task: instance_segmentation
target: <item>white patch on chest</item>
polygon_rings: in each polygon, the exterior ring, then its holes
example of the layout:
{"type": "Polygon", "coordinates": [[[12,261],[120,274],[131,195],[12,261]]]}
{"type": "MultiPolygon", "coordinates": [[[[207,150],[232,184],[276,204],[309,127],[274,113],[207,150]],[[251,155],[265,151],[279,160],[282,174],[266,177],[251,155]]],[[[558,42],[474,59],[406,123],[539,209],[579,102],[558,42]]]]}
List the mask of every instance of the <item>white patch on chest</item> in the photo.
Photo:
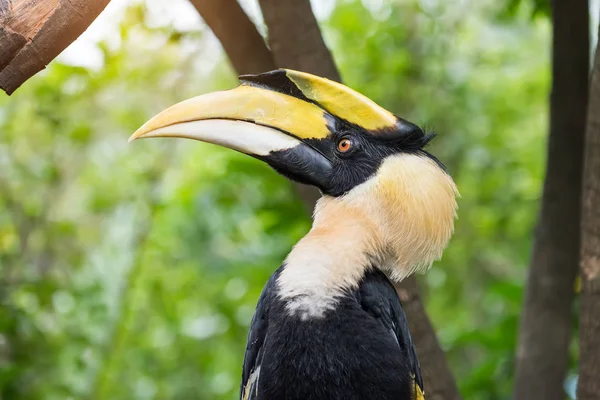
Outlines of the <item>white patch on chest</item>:
{"type": "Polygon", "coordinates": [[[360,214],[340,203],[321,208],[316,214],[313,228],[294,248],[285,261],[285,265],[277,280],[279,298],[286,301],[286,307],[290,315],[299,316],[303,319],[323,317],[326,312],[334,309],[340,299],[347,291],[355,289],[364,275],[365,270],[371,266],[373,261],[368,254],[377,254],[376,247],[378,236],[371,223],[360,214]]]}
{"type": "Polygon", "coordinates": [[[335,273],[332,269],[333,265],[328,263],[316,254],[291,254],[286,262],[286,266],[282,271],[278,279],[278,294],[281,299],[286,300],[286,309],[290,315],[299,316],[303,319],[323,317],[326,312],[334,309],[340,296],[344,295],[344,290],[356,285],[356,282],[349,284],[347,288],[336,283],[335,273]]]}

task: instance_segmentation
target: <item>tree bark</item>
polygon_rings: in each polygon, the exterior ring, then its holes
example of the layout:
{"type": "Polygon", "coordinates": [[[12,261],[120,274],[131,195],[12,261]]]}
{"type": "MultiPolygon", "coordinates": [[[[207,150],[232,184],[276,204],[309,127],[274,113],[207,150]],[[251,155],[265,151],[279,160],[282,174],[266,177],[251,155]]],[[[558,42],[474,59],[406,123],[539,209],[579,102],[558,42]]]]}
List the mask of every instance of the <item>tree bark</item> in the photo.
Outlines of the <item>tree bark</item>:
{"type": "Polygon", "coordinates": [[[330,51],[326,45],[311,7],[309,0],[259,0],[264,19],[268,29],[268,39],[271,50],[274,55],[276,65],[280,68],[288,68],[300,70],[341,82],[341,78],[330,51]]]}
{"type": "Polygon", "coordinates": [[[255,74],[275,69],[273,58],[262,37],[252,22],[247,16],[236,0],[190,0],[193,5],[221,43],[237,74],[255,74]]]}
{"type": "Polygon", "coordinates": [[[421,366],[421,370],[424,381],[426,400],[460,400],[461,398],[456,382],[446,361],[445,354],[439,343],[434,329],[426,313],[415,276],[412,276],[395,285],[407,317],[410,332],[416,347],[421,366]]]}
{"type": "Polygon", "coordinates": [[[579,263],[581,186],[583,147],[588,91],[589,49],[589,13],[587,0],[575,0],[568,2],[552,0],[553,35],[552,70],[553,81],[550,102],[550,129],[548,145],[547,167],[540,212],[526,288],[524,308],[521,318],[516,364],[515,400],[563,400],[565,396],[563,384],[568,366],[568,352],[573,322],[572,305],[574,294],[574,283],[579,263]]]}
{"type": "MultiPolygon", "coordinates": [[[[260,4],[268,30],[269,41],[275,62],[272,68],[267,64],[266,70],[277,67],[297,69],[341,82],[340,75],[330,52],[325,44],[308,0],[260,0],[260,4]]],[[[439,344],[435,333],[421,300],[415,278],[411,276],[397,288],[402,299],[421,364],[428,400],[460,400],[460,396],[454,379],[448,367],[444,353],[439,344]]],[[[264,50],[248,52],[245,56],[240,58],[240,63],[233,63],[238,73],[244,73],[253,65],[259,64],[253,57],[262,57],[267,49],[263,40],[252,34],[246,36],[245,43],[247,47],[255,49],[263,45],[264,50]]],[[[234,28],[228,15],[230,8],[223,7],[213,11],[218,15],[202,15],[203,10],[214,0],[191,0],[193,4],[204,3],[196,7],[208,24],[209,19],[219,20],[223,24],[220,28],[222,33],[234,28]]],[[[320,196],[316,189],[303,185],[297,185],[300,195],[306,205],[312,210],[316,201],[320,196]]],[[[235,35],[215,32],[226,51],[229,46],[226,42],[241,40],[235,35]]]]}
{"type": "Polygon", "coordinates": [[[600,399],[600,47],[597,47],[590,88],[590,102],[588,112],[584,165],[583,185],[582,222],[581,270],[582,284],[580,316],[580,358],[578,392],[578,400],[595,400],[600,399]]]}
{"type": "Polygon", "coordinates": [[[28,79],[41,70],[74,40],[81,35],[105,7],[110,0],[47,0],[41,1],[19,0],[0,0],[0,41],[2,45],[0,49],[0,87],[9,95],[28,79]]]}

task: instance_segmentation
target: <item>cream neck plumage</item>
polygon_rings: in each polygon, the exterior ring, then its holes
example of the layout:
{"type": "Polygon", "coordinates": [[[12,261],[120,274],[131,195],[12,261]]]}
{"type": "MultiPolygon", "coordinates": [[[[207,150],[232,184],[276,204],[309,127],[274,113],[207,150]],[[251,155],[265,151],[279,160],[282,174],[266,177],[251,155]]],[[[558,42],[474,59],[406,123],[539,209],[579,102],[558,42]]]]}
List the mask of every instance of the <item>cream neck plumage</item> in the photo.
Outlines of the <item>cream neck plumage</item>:
{"type": "Polygon", "coordinates": [[[319,200],[315,209],[313,228],[291,251],[278,278],[278,296],[288,300],[288,312],[304,317],[319,317],[336,306],[338,297],[347,290],[356,288],[368,268],[375,267],[386,271],[393,280],[401,280],[413,273],[424,271],[429,268],[434,260],[439,259],[452,234],[457,207],[456,198],[458,191],[451,177],[432,159],[423,155],[401,154],[389,157],[384,161],[375,175],[341,197],[324,196],[319,200]]]}

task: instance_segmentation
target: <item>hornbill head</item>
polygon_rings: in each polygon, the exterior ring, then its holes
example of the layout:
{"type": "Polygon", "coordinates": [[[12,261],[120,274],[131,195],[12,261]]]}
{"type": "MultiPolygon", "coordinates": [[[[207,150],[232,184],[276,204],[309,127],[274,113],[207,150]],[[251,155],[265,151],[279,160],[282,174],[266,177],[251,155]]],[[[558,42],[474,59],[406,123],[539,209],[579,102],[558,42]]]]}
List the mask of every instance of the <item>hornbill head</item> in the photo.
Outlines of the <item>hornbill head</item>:
{"type": "Polygon", "coordinates": [[[400,279],[415,271],[425,269],[440,256],[451,235],[457,207],[455,197],[458,193],[454,182],[441,163],[423,148],[433,138],[416,125],[387,111],[363,95],[344,85],[306,73],[285,69],[280,69],[261,74],[240,76],[241,85],[231,90],[211,93],[188,99],[165,110],[147,122],[131,136],[130,140],[155,137],[172,137],[187,138],[221,145],[260,159],[288,178],[298,182],[316,186],[323,194],[315,209],[315,225],[321,218],[327,225],[353,219],[370,232],[370,253],[380,265],[386,265],[394,278],[400,279]]]}

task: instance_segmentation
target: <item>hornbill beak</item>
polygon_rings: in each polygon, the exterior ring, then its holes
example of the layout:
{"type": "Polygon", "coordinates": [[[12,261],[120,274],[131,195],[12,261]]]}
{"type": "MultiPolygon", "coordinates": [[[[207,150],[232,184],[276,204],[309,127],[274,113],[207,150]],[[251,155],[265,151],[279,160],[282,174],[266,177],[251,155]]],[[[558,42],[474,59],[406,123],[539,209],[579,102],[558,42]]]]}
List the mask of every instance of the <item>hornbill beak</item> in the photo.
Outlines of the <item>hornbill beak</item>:
{"type": "Polygon", "coordinates": [[[345,124],[354,124],[370,131],[384,130],[389,127],[396,129],[399,119],[364,96],[341,84],[301,72],[281,69],[257,75],[240,76],[241,85],[232,90],[210,93],[189,99],[168,108],[148,121],[131,136],[130,141],[141,138],[162,137],[172,137],[187,138],[220,145],[236,150],[262,160],[284,175],[299,182],[314,185],[323,190],[328,184],[332,176],[334,143],[331,137],[340,129],[340,120],[345,124]]]}

